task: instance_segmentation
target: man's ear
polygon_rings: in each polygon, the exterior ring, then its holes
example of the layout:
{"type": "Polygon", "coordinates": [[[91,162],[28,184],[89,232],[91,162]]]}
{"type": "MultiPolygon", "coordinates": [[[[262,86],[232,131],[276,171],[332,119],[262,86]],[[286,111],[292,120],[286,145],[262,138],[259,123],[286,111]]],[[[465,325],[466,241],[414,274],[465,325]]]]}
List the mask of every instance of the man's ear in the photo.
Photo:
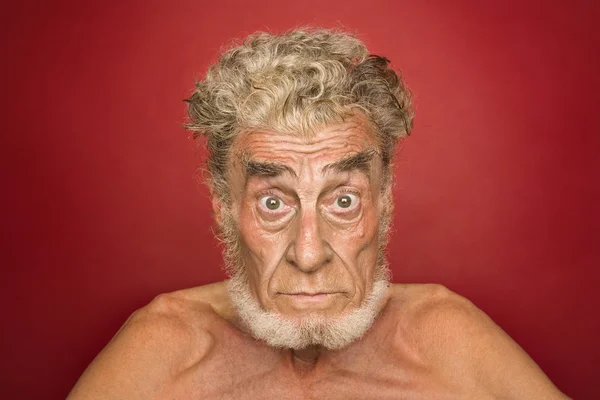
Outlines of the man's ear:
{"type": "Polygon", "coordinates": [[[222,211],[222,202],[219,196],[212,190],[211,189],[211,194],[212,206],[213,214],[216,222],[219,226],[221,225],[222,211]]]}
{"type": "Polygon", "coordinates": [[[211,199],[212,209],[213,215],[216,222],[220,227],[222,216],[222,202],[220,196],[216,192],[214,183],[210,176],[205,179],[205,183],[209,191],[211,199]]]}

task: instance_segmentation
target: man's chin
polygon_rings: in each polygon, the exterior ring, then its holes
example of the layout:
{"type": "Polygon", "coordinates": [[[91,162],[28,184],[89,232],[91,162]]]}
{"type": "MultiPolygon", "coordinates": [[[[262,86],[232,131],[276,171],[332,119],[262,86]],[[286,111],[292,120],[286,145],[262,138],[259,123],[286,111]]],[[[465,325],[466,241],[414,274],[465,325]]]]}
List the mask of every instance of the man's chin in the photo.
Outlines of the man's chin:
{"type": "Polygon", "coordinates": [[[229,282],[228,286],[230,298],[245,329],[254,337],[265,342],[271,346],[281,348],[301,349],[311,346],[322,346],[332,350],[345,347],[365,334],[372,324],[379,311],[380,302],[387,290],[388,282],[384,280],[375,281],[369,296],[359,307],[342,313],[326,306],[328,301],[334,300],[336,296],[313,299],[298,298],[293,300],[295,307],[282,307],[286,312],[277,312],[265,311],[252,295],[247,281],[241,277],[233,277],[229,282]]]}
{"type": "Polygon", "coordinates": [[[326,312],[322,310],[301,310],[303,311],[283,312],[273,312],[267,313],[270,315],[285,323],[293,324],[299,329],[310,326],[316,327],[317,326],[326,326],[334,324],[350,313],[347,312],[342,314],[338,313],[326,312]]]}

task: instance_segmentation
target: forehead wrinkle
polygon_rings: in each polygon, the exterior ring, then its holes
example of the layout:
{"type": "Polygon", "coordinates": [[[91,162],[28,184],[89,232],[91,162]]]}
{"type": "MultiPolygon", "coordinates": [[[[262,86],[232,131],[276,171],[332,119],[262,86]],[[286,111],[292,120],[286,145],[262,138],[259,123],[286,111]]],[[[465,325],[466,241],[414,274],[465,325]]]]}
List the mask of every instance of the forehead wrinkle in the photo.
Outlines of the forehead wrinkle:
{"type": "Polygon", "coordinates": [[[243,146],[247,146],[249,142],[259,141],[259,148],[267,144],[262,136],[271,137],[275,137],[280,141],[282,145],[294,147],[294,152],[309,154],[319,152],[334,144],[335,145],[338,141],[342,144],[347,144],[349,140],[355,137],[363,136],[362,141],[365,136],[373,139],[372,134],[365,126],[364,122],[352,119],[343,123],[329,126],[315,132],[312,136],[306,137],[299,135],[277,132],[266,129],[249,130],[241,133],[237,143],[243,146]],[[296,148],[299,144],[302,147],[296,148]],[[333,143],[325,143],[333,141],[333,143]],[[258,137],[258,139],[252,139],[258,137]],[[351,133],[348,135],[344,134],[351,133]]]}
{"type": "Polygon", "coordinates": [[[313,137],[309,138],[279,133],[267,130],[246,130],[236,143],[238,159],[241,165],[241,171],[244,175],[245,185],[251,176],[258,176],[272,178],[287,174],[298,181],[300,174],[295,167],[303,168],[301,164],[311,169],[320,165],[319,159],[324,158],[328,161],[335,160],[326,166],[318,168],[322,177],[328,170],[346,171],[359,170],[369,177],[372,166],[371,161],[375,154],[379,154],[371,132],[358,121],[348,121],[342,124],[330,126],[315,133],[313,137]],[[339,155],[340,159],[336,161],[334,155],[339,155]]]}

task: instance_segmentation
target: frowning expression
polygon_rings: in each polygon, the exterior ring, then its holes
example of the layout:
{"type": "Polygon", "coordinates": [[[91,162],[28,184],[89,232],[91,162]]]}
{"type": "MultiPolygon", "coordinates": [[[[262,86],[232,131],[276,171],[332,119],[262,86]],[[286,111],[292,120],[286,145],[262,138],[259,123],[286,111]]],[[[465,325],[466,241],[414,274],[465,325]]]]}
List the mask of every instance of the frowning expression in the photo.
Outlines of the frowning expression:
{"type": "Polygon", "coordinates": [[[371,128],[360,118],[354,117],[343,123],[330,125],[307,138],[268,131],[248,131],[241,134],[232,148],[230,175],[231,210],[238,223],[241,241],[243,262],[253,294],[264,309],[292,318],[310,315],[334,316],[344,314],[359,306],[369,293],[376,268],[379,246],[378,230],[382,201],[381,191],[382,164],[371,128]]]}

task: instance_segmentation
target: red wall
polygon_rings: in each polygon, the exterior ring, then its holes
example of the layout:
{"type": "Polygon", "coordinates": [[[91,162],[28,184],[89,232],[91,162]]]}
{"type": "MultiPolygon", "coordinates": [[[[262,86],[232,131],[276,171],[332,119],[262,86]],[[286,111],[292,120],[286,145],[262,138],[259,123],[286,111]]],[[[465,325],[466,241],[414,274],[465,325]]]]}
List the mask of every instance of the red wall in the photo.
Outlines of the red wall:
{"type": "Polygon", "coordinates": [[[473,300],[523,346],[562,390],[578,399],[600,399],[597,373],[600,360],[597,286],[599,281],[599,178],[600,8],[595,1],[378,1],[354,2],[311,0],[286,4],[280,1],[159,2],[158,1],[28,2],[0,10],[2,53],[2,142],[1,173],[3,209],[0,397],[10,399],[63,399],[82,371],[130,313],[159,293],[221,280],[219,251],[210,231],[211,221],[207,191],[196,182],[193,172],[203,158],[180,125],[185,121],[184,98],[225,41],[261,29],[281,30],[304,24],[331,26],[338,23],[358,32],[375,53],[386,55],[402,70],[414,94],[417,115],[415,133],[405,144],[397,164],[397,215],[390,257],[396,282],[440,282],[473,300]]]}

